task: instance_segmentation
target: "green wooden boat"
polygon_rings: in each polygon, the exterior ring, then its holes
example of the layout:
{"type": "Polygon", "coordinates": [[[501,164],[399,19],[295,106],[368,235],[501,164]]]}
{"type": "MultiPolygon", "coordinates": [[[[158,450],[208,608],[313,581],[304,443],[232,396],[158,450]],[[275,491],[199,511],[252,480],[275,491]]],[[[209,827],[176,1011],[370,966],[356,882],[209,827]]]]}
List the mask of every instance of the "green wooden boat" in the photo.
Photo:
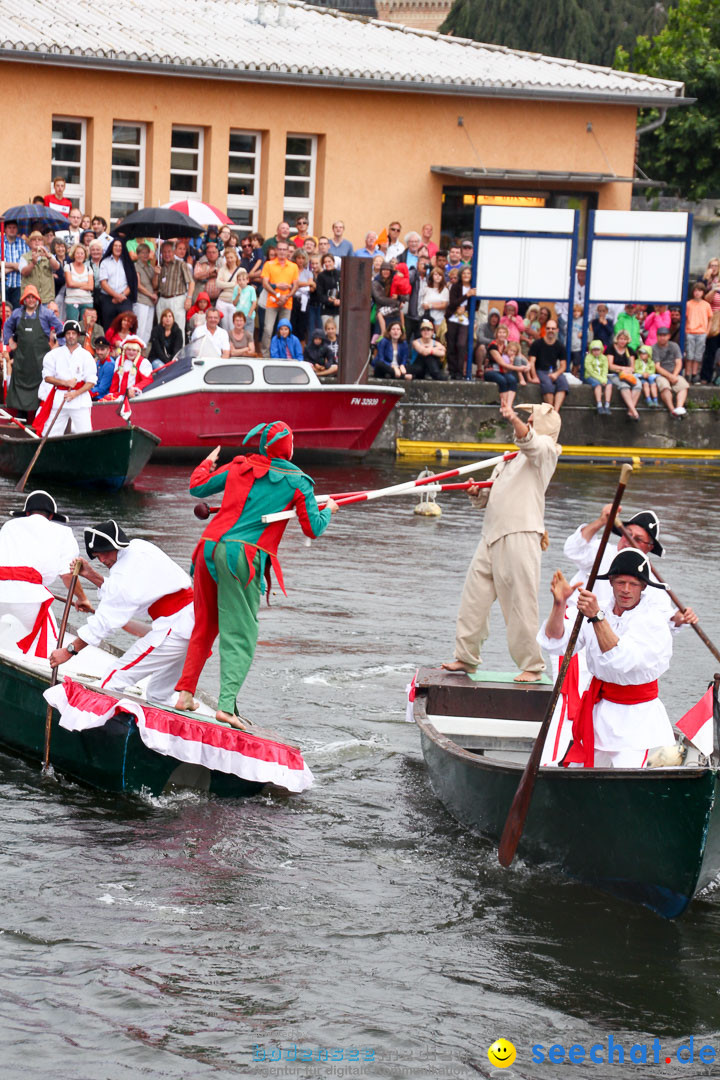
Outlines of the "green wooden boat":
{"type": "MultiPolygon", "coordinates": [[[[114,793],[159,795],[180,788],[190,788],[223,797],[246,797],[269,791],[288,794],[282,783],[268,783],[186,761],[150,748],[143,742],[135,717],[129,712],[119,712],[101,726],[82,731],[70,731],[60,725],[58,713],[53,711],[51,734],[50,763],[55,771],[91,787],[114,793]]],[[[50,685],[50,669],[47,661],[30,659],[6,647],[7,625],[3,620],[0,625],[4,640],[0,644],[0,748],[39,766],[44,756],[46,705],[43,695],[50,685]]],[[[63,668],[77,684],[107,697],[109,706],[121,696],[148,706],[139,693],[108,694],[99,690],[101,675],[107,669],[108,651],[88,647],[63,668]]],[[[192,726],[203,725],[227,735],[231,729],[214,721],[214,710],[205,709],[207,715],[189,714],[163,708],[163,712],[192,726]]],[[[252,739],[277,744],[294,752],[298,749],[271,732],[252,727],[252,739]]],[[[313,781],[308,770],[305,787],[313,781]]]]}
{"type": "MultiPolygon", "coordinates": [[[[715,752],[708,764],[694,749],[681,767],[636,770],[540,768],[518,856],[530,862],[555,864],[568,875],[630,901],[641,903],[667,918],[679,916],[696,895],[720,874],[720,782],[718,676],[715,685],[715,752]]],[[[448,809],[461,823],[498,842],[552,687],[475,682],[468,677],[427,668],[418,673],[413,711],[433,789],[448,809]]]]}
{"type": "MultiPolygon", "coordinates": [[[[160,441],[158,437],[142,428],[132,425],[78,434],[65,435],[47,440],[32,470],[32,480],[90,488],[117,490],[133,481],[146,465],[160,441]]],[[[23,475],[38,447],[38,441],[14,426],[5,426],[0,431],[0,474],[15,478],[23,475]]]]}

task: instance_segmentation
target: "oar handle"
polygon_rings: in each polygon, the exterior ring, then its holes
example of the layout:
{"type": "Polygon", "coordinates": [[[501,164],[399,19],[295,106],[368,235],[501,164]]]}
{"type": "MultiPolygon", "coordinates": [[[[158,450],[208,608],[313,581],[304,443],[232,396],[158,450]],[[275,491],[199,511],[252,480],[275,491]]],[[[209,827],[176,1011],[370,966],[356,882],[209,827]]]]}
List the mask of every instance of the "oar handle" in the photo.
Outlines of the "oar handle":
{"type": "MultiPolygon", "coordinates": [[[[563,683],[571,661],[584,616],[578,612],[551,695],[543,721],[510,808],[498,849],[498,861],[507,868],[512,862],[522,835],[540,765],[543,748],[563,683]]],[[[620,478],[612,505],[585,589],[590,591],[594,585],[625,488],[632,472],[632,466],[628,464],[622,466],[620,478]]]]}
{"type": "MultiPolygon", "coordinates": [[[[79,574],[82,568],[82,559],[77,559],[74,564],[69,588],[58,633],[58,644],[61,648],[66,629],[73,598],[79,574]]],[[[51,733],[52,706],[48,704],[46,714],[45,737],[43,764],[43,768],[47,769],[49,764],[51,733]]],[[[59,675],[59,667],[55,667],[51,673],[50,687],[56,685],[59,675]]]]}
{"type": "Polygon", "coordinates": [[[22,493],[38,458],[44,447],[55,423],[62,411],[62,405],[52,418],[48,427],[47,431],[42,438],[25,472],[15,487],[15,490],[22,493]]]}

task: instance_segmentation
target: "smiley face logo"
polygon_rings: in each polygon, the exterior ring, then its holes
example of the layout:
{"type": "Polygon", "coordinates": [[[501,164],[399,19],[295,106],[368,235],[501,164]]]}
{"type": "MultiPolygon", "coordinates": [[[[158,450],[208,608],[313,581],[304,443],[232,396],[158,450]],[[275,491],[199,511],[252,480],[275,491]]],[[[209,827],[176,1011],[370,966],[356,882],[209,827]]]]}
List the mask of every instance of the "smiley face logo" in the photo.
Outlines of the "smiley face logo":
{"type": "Polygon", "coordinates": [[[511,1066],[516,1058],[516,1050],[513,1044],[505,1038],[499,1038],[488,1048],[488,1057],[491,1064],[498,1068],[505,1068],[511,1066]]]}

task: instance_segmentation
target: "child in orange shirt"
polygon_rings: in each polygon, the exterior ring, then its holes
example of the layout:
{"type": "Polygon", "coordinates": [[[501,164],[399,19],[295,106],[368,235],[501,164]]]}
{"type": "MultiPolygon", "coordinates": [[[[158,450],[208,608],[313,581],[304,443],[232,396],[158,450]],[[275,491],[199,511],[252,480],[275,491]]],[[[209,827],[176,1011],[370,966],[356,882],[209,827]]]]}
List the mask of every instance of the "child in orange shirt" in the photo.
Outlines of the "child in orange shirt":
{"type": "Polygon", "coordinates": [[[703,282],[699,281],[693,285],[692,294],[692,299],[687,302],[686,307],[685,376],[690,383],[699,383],[699,371],[703,358],[708,330],[712,315],[712,309],[709,303],[704,299],[705,291],[705,286],[703,282]]]}

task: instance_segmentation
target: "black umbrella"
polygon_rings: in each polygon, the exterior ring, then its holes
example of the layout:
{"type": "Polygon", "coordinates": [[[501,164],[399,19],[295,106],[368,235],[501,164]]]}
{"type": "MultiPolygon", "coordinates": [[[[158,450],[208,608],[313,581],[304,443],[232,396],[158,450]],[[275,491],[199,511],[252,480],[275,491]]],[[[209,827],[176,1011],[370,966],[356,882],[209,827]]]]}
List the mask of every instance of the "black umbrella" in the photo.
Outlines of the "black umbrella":
{"type": "Polygon", "coordinates": [[[156,207],[148,207],[129,214],[121,221],[116,223],[111,235],[127,239],[131,238],[150,237],[171,238],[203,235],[205,227],[199,225],[185,214],[168,208],[156,207]]]}
{"type": "Polygon", "coordinates": [[[66,217],[59,212],[41,204],[24,204],[9,208],[2,216],[2,221],[16,221],[21,233],[28,233],[36,223],[48,224],[52,227],[59,227],[67,230],[68,222],[66,217]]]}

